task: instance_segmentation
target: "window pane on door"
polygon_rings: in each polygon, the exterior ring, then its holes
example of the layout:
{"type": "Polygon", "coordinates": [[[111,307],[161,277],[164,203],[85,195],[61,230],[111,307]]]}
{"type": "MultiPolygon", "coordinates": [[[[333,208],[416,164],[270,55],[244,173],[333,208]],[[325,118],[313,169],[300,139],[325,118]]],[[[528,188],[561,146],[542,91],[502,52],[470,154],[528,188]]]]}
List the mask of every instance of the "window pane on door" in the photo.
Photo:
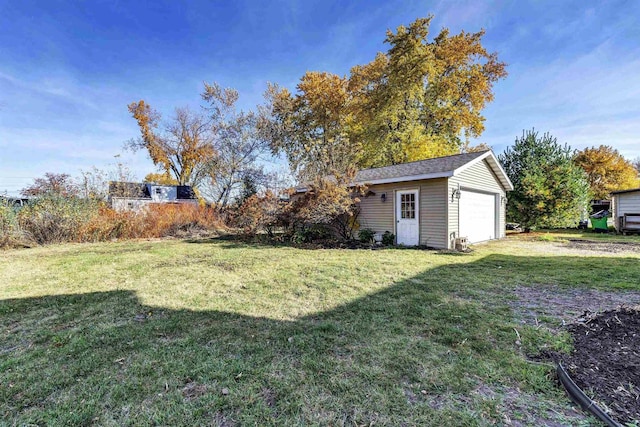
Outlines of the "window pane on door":
{"type": "Polygon", "coordinates": [[[415,193],[410,193],[408,194],[401,194],[401,219],[415,219],[415,193]]]}

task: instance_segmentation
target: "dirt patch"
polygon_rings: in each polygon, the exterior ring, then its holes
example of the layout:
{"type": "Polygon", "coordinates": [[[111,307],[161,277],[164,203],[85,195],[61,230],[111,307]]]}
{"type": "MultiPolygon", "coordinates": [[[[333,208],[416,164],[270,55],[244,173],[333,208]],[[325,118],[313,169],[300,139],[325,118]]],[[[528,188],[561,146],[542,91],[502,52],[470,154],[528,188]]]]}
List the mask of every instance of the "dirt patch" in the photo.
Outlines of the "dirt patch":
{"type": "Polygon", "coordinates": [[[200,397],[207,393],[208,389],[205,385],[196,383],[192,381],[188,381],[184,386],[181,391],[183,395],[186,400],[190,400],[195,399],[200,397]]]}
{"type": "Polygon", "coordinates": [[[563,427],[567,425],[576,425],[584,423],[585,417],[583,413],[573,406],[556,404],[545,407],[540,401],[535,394],[525,393],[516,388],[504,388],[501,392],[502,400],[497,409],[501,412],[505,424],[520,427],[528,426],[563,427]]]}
{"type": "Polygon", "coordinates": [[[212,425],[219,427],[236,427],[238,424],[231,418],[223,412],[218,411],[214,416],[212,421],[212,425]]]}
{"type": "Polygon", "coordinates": [[[640,244],[637,240],[631,241],[615,241],[580,239],[571,239],[557,238],[552,236],[550,240],[545,240],[542,234],[527,236],[521,235],[508,239],[509,247],[515,251],[521,250],[525,253],[530,253],[540,254],[545,256],[556,255],[566,255],[570,256],[581,255],[592,257],[600,255],[611,256],[637,256],[640,252],[640,244]]]}
{"type": "Polygon", "coordinates": [[[568,325],[566,329],[570,332],[574,340],[574,350],[571,354],[559,356],[575,383],[602,407],[608,409],[611,416],[621,423],[631,423],[640,419],[640,307],[607,311],[599,314],[588,313],[577,323],[568,325]]]}
{"type": "Polygon", "coordinates": [[[635,242],[599,242],[576,239],[568,240],[567,246],[572,249],[584,250],[597,252],[605,254],[612,253],[620,253],[629,252],[640,253],[640,244],[635,242]]]}
{"type": "Polygon", "coordinates": [[[548,402],[543,403],[536,394],[524,392],[518,388],[495,385],[488,385],[480,382],[478,386],[468,394],[451,394],[447,393],[435,395],[425,395],[424,397],[429,406],[436,410],[444,410],[448,409],[459,410],[469,406],[475,401],[482,401],[489,406],[495,405],[495,412],[487,420],[484,413],[480,416],[491,424],[499,424],[517,427],[532,426],[559,427],[570,425],[584,425],[587,418],[582,412],[568,403],[565,405],[558,403],[549,404],[548,402]]]}
{"type": "Polygon", "coordinates": [[[565,323],[571,323],[586,311],[593,312],[611,310],[623,305],[634,306],[640,304],[640,292],[633,291],[617,292],[610,292],[592,289],[568,289],[555,286],[539,286],[533,287],[517,286],[514,290],[516,298],[510,304],[520,322],[524,324],[536,326],[543,325],[554,329],[565,323]]]}
{"type": "Polygon", "coordinates": [[[276,406],[277,401],[276,394],[273,389],[267,388],[266,387],[261,389],[261,396],[264,400],[268,407],[272,408],[276,406]]]}

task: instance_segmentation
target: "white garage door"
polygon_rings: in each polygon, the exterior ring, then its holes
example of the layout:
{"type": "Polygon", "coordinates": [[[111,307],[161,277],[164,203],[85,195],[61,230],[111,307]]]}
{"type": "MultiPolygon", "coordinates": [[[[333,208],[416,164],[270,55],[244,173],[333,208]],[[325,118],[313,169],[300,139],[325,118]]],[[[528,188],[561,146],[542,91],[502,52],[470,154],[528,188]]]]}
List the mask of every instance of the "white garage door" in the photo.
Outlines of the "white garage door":
{"type": "Polygon", "coordinates": [[[459,228],[460,236],[468,238],[469,243],[474,243],[489,240],[495,238],[496,222],[496,195],[462,190],[459,201],[459,228]]]}

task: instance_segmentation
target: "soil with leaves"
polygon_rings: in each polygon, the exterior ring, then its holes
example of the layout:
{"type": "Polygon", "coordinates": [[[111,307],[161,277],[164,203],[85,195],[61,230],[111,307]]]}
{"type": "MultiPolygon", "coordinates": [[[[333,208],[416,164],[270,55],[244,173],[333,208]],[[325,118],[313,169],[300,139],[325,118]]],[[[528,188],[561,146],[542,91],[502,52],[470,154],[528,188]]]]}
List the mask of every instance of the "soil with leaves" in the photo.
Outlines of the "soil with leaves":
{"type": "Polygon", "coordinates": [[[601,313],[586,313],[578,322],[567,326],[574,340],[574,351],[560,358],[576,384],[581,388],[616,420],[622,423],[631,423],[640,421],[640,307],[622,308],[601,313]]]}

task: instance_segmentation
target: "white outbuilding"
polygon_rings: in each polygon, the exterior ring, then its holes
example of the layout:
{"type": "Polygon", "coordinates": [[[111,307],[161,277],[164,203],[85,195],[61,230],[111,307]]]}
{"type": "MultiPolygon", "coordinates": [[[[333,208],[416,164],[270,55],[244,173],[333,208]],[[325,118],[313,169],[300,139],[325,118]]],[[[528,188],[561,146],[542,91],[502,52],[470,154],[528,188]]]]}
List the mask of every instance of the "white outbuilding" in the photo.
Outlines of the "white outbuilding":
{"type": "Polygon", "coordinates": [[[616,230],[623,233],[632,232],[640,232],[640,188],[614,192],[612,194],[612,212],[615,223],[616,230]]]}

